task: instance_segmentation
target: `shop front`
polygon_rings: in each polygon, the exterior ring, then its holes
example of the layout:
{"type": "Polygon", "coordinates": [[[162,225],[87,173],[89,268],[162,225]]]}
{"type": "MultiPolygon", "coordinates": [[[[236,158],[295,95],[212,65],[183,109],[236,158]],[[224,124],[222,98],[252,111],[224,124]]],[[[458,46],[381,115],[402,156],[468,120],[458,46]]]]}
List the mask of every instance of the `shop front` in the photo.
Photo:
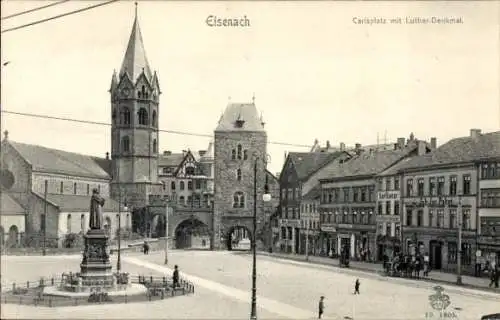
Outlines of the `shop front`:
{"type": "Polygon", "coordinates": [[[351,259],[359,261],[372,261],[373,259],[375,237],[374,230],[367,230],[372,226],[366,226],[345,224],[339,224],[337,232],[337,251],[341,252],[344,250],[348,250],[350,254],[351,259]]]}
{"type": "Polygon", "coordinates": [[[337,246],[337,232],[335,227],[330,225],[322,225],[320,230],[319,251],[319,256],[325,256],[334,257],[338,254],[339,250],[336,250],[337,246]]]}

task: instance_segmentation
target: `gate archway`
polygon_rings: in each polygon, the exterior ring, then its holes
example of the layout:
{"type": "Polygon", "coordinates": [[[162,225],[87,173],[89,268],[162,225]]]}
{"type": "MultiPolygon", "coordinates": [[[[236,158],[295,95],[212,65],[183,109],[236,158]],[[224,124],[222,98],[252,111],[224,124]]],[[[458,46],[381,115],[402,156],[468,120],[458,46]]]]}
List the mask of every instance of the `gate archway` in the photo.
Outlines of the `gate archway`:
{"type": "Polygon", "coordinates": [[[251,244],[252,234],[249,228],[244,226],[237,225],[230,228],[227,233],[225,238],[226,246],[229,251],[236,250],[251,250],[251,244]]]}
{"type": "Polygon", "coordinates": [[[178,224],[174,230],[175,240],[175,248],[178,249],[196,248],[201,249],[210,249],[210,231],[209,226],[200,220],[196,218],[190,218],[182,221],[178,224]]]}

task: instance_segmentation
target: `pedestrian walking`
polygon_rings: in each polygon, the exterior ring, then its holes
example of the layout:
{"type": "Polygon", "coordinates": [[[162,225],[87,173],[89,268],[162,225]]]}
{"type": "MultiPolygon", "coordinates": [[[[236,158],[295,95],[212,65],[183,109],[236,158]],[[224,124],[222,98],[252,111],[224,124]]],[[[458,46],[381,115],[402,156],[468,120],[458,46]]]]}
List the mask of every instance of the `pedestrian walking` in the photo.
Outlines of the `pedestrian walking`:
{"type": "Polygon", "coordinates": [[[143,252],[145,255],[149,254],[149,245],[146,240],[145,242],[144,240],[143,248],[143,252]]]}
{"type": "Polygon", "coordinates": [[[173,277],[173,285],[174,289],[178,287],[179,287],[179,274],[178,265],[176,265],[174,266],[173,277]]]}
{"type": "Polygon", "coordinates": [[[360,283],[359,279],[356,279],[355,285],[355,289],[354,294],[360,294],[359,287],[360,287],[360,283]]]}
{"type": "Polygon", "coordinates": [[[321,296],[319,301],[318,308],[318,319],[321,319],[324,312],[324,296],[321,296]]]}

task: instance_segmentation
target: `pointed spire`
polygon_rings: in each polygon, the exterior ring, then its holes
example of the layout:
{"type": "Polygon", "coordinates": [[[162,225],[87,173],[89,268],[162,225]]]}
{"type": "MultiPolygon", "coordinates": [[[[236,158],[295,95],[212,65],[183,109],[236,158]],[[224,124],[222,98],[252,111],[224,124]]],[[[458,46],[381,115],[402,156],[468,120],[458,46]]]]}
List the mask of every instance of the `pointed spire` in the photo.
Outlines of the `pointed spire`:
{"type": "Polygon", "coordinates": [[[252,99],[252,103],[255,104],[255,93],[253,93],[252,99]]]}
{"type": "Polygon", "coordinates": [[[135,17],[132,29],[123,61],[120,72],[120,78],[126,71],[134,83],[143,71],[148,81],[151,81],[152,77],[152,73],[147,59],[142,36],[140,29],[138,18],[137,9],[137,1],[135,4],[135,17]]]}
{"type": "Polygon", "coordinates": [[[118,82],[117,79],[116,71],[114,68],[113,73],[110,86],[109,92],[113,91],[116,87],[118,82]]]}

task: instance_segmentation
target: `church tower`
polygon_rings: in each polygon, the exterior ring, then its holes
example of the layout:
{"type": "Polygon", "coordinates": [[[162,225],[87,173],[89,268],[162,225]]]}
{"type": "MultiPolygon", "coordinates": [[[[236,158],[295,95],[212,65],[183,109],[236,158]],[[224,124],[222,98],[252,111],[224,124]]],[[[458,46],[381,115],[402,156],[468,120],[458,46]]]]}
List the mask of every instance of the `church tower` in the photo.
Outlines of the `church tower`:
{"type": "Polygon", "coordinates": [[[214,134],[214,182],[215,186],[213,219],[214,233],[213,241],[215,249],[229,247],[231,232],[236,228],[245,227],[249,232],[253,232],[254,192],[254,177],[256,177],[257,202],[256,200],[258,227],[264,223],[264,206],[263,197],[266,179],[267,136],[262,119],[259,115],[254,102],[250,103],[229,103],[220,119],[214,134]],[[254,174],[254,166],[257,161],[257,174],[254,174]],[[221,237],[226,240],[226,243],[220,243],[221,237]]]}
{"type": "Polygon", "coordinates": [[[112,126],[111,131],[111,151],[113,176],[111,186],[111,195],[114,199],[118,199],[121,193],[122,201],[126,197],[128,206],[136,208],[147,206],[147,194],[157,193],[161,186],[158,182],[158,150],[159,140],[158,129],[160,88],[156,72],[153,73],[147,59],[137,15],[137,5],[136,3],[135,17],[127,47],[119,73],[113,72],[110,89],[112,126]]]}

